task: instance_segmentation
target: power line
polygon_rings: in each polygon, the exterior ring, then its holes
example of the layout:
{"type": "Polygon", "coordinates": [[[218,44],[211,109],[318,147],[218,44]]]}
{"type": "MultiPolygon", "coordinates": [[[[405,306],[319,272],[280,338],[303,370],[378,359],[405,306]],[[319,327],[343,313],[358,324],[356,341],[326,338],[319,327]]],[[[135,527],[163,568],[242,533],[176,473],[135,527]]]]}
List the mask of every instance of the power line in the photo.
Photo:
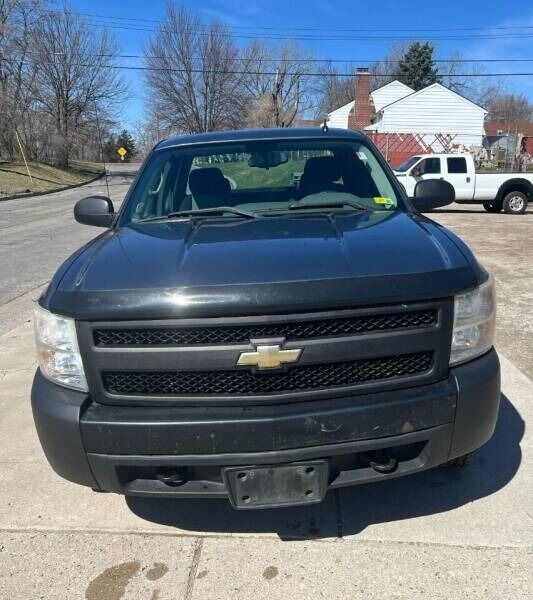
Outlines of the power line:
{"type": "MultiPolygon", "coordinates": [[[[99,64],[98,68],[104,68],[122,70],[152,71],[156,72],[206,74],[275,76],[278,71],[239,70],[237,69],[204,69],[198,68],[188,69],[184,69],[169,67],[156,67],[106,64],[99,64]]],[[[498,73],[483,73],[439,74],[437,75],[449,78],[478,77],[512,77],[532,76],[533,72],[500,72],[498,73]]],[[[286,74],[290,76],[311,77],[353,77],[355,73],[332,73],[310,72],[289,72],[286,74]]],[[[91,68],[95,66],[94,64],[74,63],[70,63],[71,67],[91,68]]],[[[387,73],[377,72],[372,74],[379,77],[395,77],[396,73],[387,73]]],[[[52,61],[38,61],[42,64],[52,65],[57,64],[52,61]]],[[[7,62],[15,62],[15,59],[4,58],[3,60],[7,62]]],[[[24,64],[31,64],[26,61],[20,61],[24,64]]]]}
{"type": "MultiPolygon", "coordinates": [[[[533,29],[533,26],[526,25],[492,26],[445,27],[434,28],[422,27],[384,27],[380,26],[370,27],[341,28],[329,27],[307,27],[285,26],[267,26],[223,25],[231,30],[236,29],[263,30],[274,31],[278,30],[299,31],[316,31],[320,32],[329,31],[348,32],[371,31],[418,31],[422,32],[435,31],[444,31],[509,30],[513,31],[514,36],[517,30],[528,29],[533,29]]],[[[149,22],[157,24],[164,24],[161,19],[138,18],[115,15],[100,15],[91,13],[79,12],[74,13],[82,16],[99,19],[140,22],[144,23],[149,22]]],[[[48,10],[45,12],[65,12],[58,10],[48,10]]]]}
{"type": "MultiPolygon", "coordinates": [[[[235,57],[231,60],[242,62],[265,62],[288,63],[296,62],[301,63],[352,63],[367,64],[375,62],[379,62],[389,64],[398,64],[403,59],[364,58],[337,59],[319,58],[300,58],[296,59],[286,58],[264,58],[242,57],[235,57]]],[[[433,59],[433,62],[446,64],[453,63],[467,64],[470,63],[533,63],[533,58],[525,59],[504,58],[498,59],[461,59],[450,58],[448,59],[433,59]]],[[[124,54],[104,53],[91,55],[91,58],[111,58],[144,59],[148,57],[143,54],[124,54]]],[[[166,59],[172,59],[173,57],[169,55],[154,55],[149,58],[166,59]]],[[[30,51],[26,51],[27,54],[38,54],[38,52],[30,51]]],[[[53,54],[60,56],[67,54],[58,52],[53,54]]],[[[200,56],[191,58],[194,60],[202,60],[200,56]]]]}
{"type": "MultiPolygon", "coordinates": [[[[333,36],[317,35],[292,35],[274,34],[268,35],[249,33],[236,33],[229,31],[218,31],[217,35],[225,37],[233,37],[243,39],[293,40],[308,41],[381,41],[386,40],[392,42],[398,40],[402,40],[409,41],[413,39],[412,35],[405,36],[375,35],[371,36],[367,35],[348,36],[342,35],[333,36]]],[[[516,39],[517,32],[505,34],[465,35],[434,35],[430,36],[424,35],[424,39],[433,40],[478,40],[501,39],[516,39]]],[[[94,27],[132,31],[147,32],[172,31],[172,29],[165,28],[162,23],[160,27],[147,26],[141,27],[86,21],[87,25],[94,27]]],[[[212,35],[207,31],[199,31],[195,30],[196,35],[205,36],[212,35]]],[[[533,37],[533,32],[520,34],[521,39],[533,37]]]]}
{"type": "MultiPolygon", "coordinates": [[[[232,31],[231,26],[223,25],[222,29],[217,31],[217,35],[245,39],[255,39],[286,40],[295,39],[305,41],[375,41],[386,40],[390,41],[401,40],[413,40],[413,35],[400,35],[392,38],[390,34],[382,35],[340,35],[356,31],[373,31],[375,30],[350,30],[319,28],[306,28],[310,31],[321,32],[316,34],[288,35],[273,31],[268,35],[255,32],[262,27],[248,27],[249,31],[244,33],[232,31]],[[340,34],[333,36],[324,35],[325,31],[336,31],[340,34]]],[[[140,19],[116,16],[91,15],[91,13],[69,12],[92,19],[104,19],[106,22],[86,20],[87,25],[94,27],[143,32],[172,31],[172,29],[165,27],[164,21],[158,20],[140,19]],[[109,19],[122,21],[131,19],[142,23],[151,22],[157,25],[136,25],[129,23],[120,24],[116,23],[108,23],[109,19]]],[[[437,40],[481,40],[507,38],[514,39],[521,28],[508,26],[509,33],[496,34],[488,33],[480,35],[426,35],[428,31],[460,31],[485,30],[477,27],[465,28],[414,29],[410,31],[419,31],[424,34],[424,39],[437,40]]],[[[204,25],[202,30],[194,30],[196,34],[202,36],[210,35],[209,25],[204,25]]],[[[375,32],[380,34],[397,30],[378,28],[375,32]]],[[[533,32],[520,34],[521,39],[533,37],[533,32]]],[[[66,11],[52,10],[47,10],[46,13],[63,13],[66,11]]],[[[290,31],[306,30],[305,28],[286,28],[290,31]]],[[[533,26],[524,26],[523,29],[533,30],[533,26]]],[[[406,32],[408,28],[403,27],[397,31],[406,32]]],[[[503,25],[502,30],[508,31],[503,25]]]]}

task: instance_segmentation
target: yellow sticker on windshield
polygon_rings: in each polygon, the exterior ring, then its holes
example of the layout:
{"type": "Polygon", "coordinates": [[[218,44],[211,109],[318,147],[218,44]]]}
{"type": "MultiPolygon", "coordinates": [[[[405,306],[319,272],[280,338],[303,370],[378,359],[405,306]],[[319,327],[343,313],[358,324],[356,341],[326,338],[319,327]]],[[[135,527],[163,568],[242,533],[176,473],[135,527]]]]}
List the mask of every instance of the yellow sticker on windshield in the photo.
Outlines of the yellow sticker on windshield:
{"type": "Polygon", "coordinates": [[[376,204],[380,204],[384,205],[388,207],[394,207],[396,206],[396,202],[394,199],[386,197],[374,197],[373,199],[376,204]]]}

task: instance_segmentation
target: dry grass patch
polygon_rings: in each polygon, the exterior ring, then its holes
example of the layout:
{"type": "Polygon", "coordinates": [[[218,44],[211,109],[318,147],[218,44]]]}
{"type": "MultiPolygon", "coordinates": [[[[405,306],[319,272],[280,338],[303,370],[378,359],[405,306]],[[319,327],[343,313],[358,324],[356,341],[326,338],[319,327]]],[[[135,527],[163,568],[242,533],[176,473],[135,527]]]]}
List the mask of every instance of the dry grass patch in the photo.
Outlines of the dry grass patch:
{"type": "Polygon", "coordinates": [[[103,166],[99,163],[72,161],[68,170],[59,169],[52,166],[40,163],[29,163],[29,167],[33,181],[33,183],[28,176],[26,168],[23,162],[0,162],[0,197],[21,193],[42,192],[63,188],[70,185],[82,183],[91,179],[103,171],[103,166]]]}

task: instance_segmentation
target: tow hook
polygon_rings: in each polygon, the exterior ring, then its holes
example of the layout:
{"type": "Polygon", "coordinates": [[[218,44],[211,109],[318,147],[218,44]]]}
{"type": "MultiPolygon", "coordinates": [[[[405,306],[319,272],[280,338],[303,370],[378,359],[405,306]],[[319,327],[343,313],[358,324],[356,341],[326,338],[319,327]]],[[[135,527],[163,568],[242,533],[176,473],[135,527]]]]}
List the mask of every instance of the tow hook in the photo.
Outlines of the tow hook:
{"type": "Polygon", "coordinates": [[[157,474],[157,479],[163,483],[170,486],[179,486],[186,483],[185,473],[180,469],[174,470],[164,471],[157,474]]]}
{"type": "Polygon", "coordinates": [[[370,467],[376,471],[376,472],[384,474],[391,473],[395,471],[398,465],[397,459],[393,458],[388,458],[384,455],[379,458],[383,460],[377,461],[370,461],[370,467]]]}

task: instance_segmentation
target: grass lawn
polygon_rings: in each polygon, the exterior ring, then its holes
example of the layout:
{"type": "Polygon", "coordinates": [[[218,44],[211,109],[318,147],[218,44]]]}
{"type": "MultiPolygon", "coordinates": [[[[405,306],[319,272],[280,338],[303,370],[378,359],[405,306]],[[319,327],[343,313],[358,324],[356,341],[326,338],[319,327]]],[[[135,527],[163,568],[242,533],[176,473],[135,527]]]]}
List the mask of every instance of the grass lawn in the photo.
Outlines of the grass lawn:
{"type": "Polygon", "coordinates": [[[293,173],[302,173],[305,163],[305,159],[289,160],[288,162],[269,169],[259,168],[252,168],[248,166],[247,162],[219,163],[212,165],[221,169],[224,175],[233,180],[239,189],[267,187],[280,187],[293,185],[293,173]]]}
{"type": "Polygon", "coordinates": [[[99,163],[72,161],[68,171],[40,163],[28,163],[33,183],[28,176],[24,162],[0,162],[0,197],[27,192],[43,192],[62,188],[67,186],[84,182],[93,178],[98,174],[103,172],[103,166],[99,163]]]}

